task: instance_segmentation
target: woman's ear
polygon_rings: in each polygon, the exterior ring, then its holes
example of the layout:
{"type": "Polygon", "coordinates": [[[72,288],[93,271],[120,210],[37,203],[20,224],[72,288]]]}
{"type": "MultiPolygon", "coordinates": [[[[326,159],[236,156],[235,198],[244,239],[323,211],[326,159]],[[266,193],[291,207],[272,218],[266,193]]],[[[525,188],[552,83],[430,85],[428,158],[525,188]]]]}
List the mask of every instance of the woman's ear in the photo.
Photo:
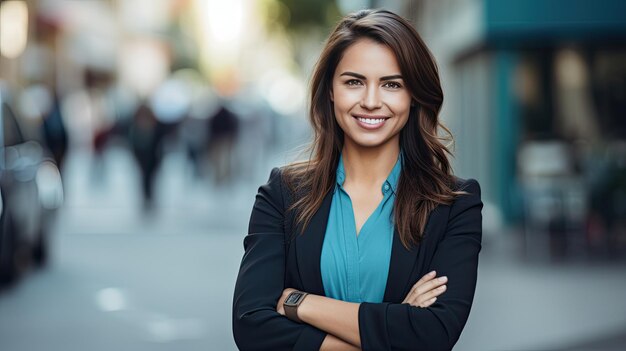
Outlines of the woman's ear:
{"type": "Polygon", "coordinates": [[[329,91],[329,97],[331,102],[334,102],[334,94],[332,88],[329,91]]]}

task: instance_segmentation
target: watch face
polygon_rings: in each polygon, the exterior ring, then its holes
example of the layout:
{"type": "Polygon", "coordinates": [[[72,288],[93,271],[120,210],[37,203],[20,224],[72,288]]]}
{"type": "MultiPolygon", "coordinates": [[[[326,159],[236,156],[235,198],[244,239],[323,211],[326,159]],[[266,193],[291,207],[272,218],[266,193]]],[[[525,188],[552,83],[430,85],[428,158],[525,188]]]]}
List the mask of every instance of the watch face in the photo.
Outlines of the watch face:
{"type": "Polygon", "coordinates": [[[294,292],[289,295],[285,302],[285,304],[292,305],[296,305],[301,299],[303,295],[303,294],[298,292],[294,292]]]}

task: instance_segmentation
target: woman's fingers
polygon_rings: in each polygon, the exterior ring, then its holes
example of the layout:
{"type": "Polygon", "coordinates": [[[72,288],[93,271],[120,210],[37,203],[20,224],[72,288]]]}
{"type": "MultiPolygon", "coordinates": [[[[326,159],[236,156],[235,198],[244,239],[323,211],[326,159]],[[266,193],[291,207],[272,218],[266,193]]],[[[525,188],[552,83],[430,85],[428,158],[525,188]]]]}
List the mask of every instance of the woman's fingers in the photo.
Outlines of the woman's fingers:
{"type": "Polygon", "coordinates": [[[423,303],[420,307],[425,308],[430,306],[438,299],[435,297],[433,298],[428,300],[423,303]]]}
{"type": "Polygon", "coordinates": [[[409,295],[415,294],[419,295],[423,294],[444,284],[447,283],[447,277],[443,276],[435,279],[431,279],[421,283],[420,282],[416,283],[410,292],[409,295]]]}
{"type": "Polygon", "coordinates": [[[413,306],[420,307],[426,307],[434,302],[433,298],[435,299],[446,291],[447,286],[443,285],[426,293],[419,295],[414,296],[408,299],[407,303],[413,306]]]}
{"type": "Polygon", "coordinates": [[[408,303],[413,306],[426,307],[435,302],[437,296],[441,295],[448,288],[444,285],[447,283],[447,277],[434,278],[434,274],[431,272],[423,277],[414,285],[409,293],[402,303],[408,303]]]}
{"type": "Polygon", "coordinates": [[[407,299],[408,299],[413,295],[417,293],[417,289],[419,288],[426,283],[432,280],[436,275],[436,271],[431,271],[425,275],[419,280],[413,286],[407,295],[403,303],[406,303],[407,299]]]}
{"type": "Polygon", "coordinates": [[[429,291],[421,296],[420,299],[422,303],[426,303],[425,302],[437,297],[442,294],[446,291],[447,287],[445,284],[434,289],[429,291]]]}
{"type": "Polygon", "coordinates": [[[419,294],[423,294],[436,288],[446,283],[447,283],[447,277],[443,276],[435,279],[433,279],[423,284],[417,288],[417,293],[419,294]]]}

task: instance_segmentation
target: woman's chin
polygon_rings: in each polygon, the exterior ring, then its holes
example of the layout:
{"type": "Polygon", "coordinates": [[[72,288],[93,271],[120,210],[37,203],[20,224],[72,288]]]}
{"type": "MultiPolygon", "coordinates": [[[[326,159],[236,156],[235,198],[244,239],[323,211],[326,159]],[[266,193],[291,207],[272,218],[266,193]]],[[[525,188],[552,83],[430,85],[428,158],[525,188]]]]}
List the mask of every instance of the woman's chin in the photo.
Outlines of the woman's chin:
{"type": "Polygon", "coordinates": [[[389,144],[390,138],[384,138],[380,136],[372,137],[360,137],[354,138],[350,138],[351,142],[347,143],[355,147],[362,148],[371,148],[384,147],[389,144]]]}

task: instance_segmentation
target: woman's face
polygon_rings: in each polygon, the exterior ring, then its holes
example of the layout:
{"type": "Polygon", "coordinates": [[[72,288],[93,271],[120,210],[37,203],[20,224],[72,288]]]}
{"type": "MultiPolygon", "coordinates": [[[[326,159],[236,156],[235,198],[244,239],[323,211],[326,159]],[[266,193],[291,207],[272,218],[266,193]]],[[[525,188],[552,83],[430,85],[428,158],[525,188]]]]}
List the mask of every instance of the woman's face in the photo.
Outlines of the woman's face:
{"type": "Polygon", "coordinates": [[[331,99],[334,104],[334,111],[336,120],[344,132],[344,144],[363,147],[378,147],[394,143],[399,144],[399,133],[408,120],[411,102],[411,96],[405,85],[400,69],[394,54],[388,47],[369,39],[360,39],[345,50],[344,54],[335,71],[332,84],[331,99]]]}

